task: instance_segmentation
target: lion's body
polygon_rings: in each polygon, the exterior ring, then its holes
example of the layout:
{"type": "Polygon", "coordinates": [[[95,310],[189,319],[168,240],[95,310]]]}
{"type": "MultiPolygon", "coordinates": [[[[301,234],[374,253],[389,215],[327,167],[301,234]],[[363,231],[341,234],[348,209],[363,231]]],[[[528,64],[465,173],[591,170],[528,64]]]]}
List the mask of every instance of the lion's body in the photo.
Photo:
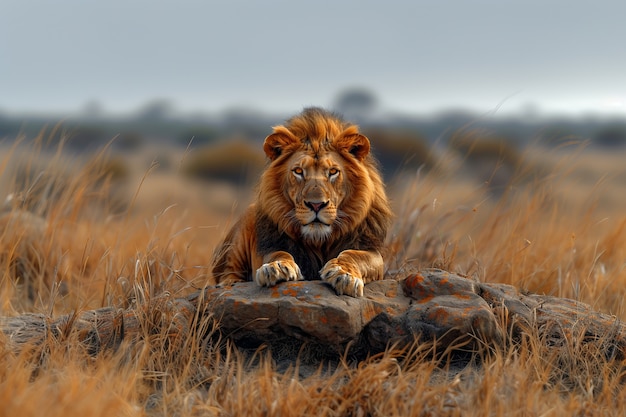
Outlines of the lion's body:
{"type": "Polygon", "coordinates": [[[289,120],[286,126],[277,126],[265,142],[264,149],[270,160],[270,165],[262,175],[256,200],[233,227],[215,253],[213,263],[213,275],[216,283],[255,280],[261,285],[269,286],[281,281],[303,279],[325,279],[341,294],[362,295],[363,283],[383,278],[382,248],[391,219],[391,214],[381,178],[374,159],[369,152],[369,140],[357,132],[358,128],[320,109],[312,108],[289,120]]]}

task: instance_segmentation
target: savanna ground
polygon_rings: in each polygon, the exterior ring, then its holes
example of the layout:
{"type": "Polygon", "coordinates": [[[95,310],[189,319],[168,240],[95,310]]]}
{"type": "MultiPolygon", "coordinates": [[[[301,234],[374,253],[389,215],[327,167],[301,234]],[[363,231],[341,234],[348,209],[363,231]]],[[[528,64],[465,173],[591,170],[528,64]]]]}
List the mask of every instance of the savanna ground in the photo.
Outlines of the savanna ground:
{"type": "MultiPolygon", "coordinates": [[[[452,374],[430,354],[431,346],[417,345],[402,351],[391,350],[358,364],[346,361],[333,370],[327,368],[302,379],[295,368],[278,373],[270,357],[263,352],[252,358],[243,356],[224,338],[189,338],[180,352],[171,352],[155,319],[146,311],[144,336],[113,351],[91,356],[68,336],[62,342],[49,337],[43,345],[14,350],[6,337],[0,348],[0,414],[9,416],[188,415],[305,415],[328,416],[491,415],[619,415],[626,413],[626,389],[623,364],[595,354],[577,340],[568,341],[567,350],[556,353],[542,339],[530,337],[499,351],[476,352],[483,365],[452,374]]],[[[35,311],[51,317],[105,306],[130,307],[160,295],[183,296],[210,283],[209,266],[212,249],[253,195],[252,188],[188,180],[180,173],[193,152],[151,148],[132,155],[111,155],[106,149],[96,155],[76,157],[60,149],[46,149],[44,136],[33,143],[4,144],[0,161],[0,195],[13,194],[2,209],[0,251],[0,314],[7,317],[35,311]]],[[[388,268],[437,266],[481,281],[509,283],[521,289],[579,300],[622,320],[626,319],[624,300],[626,288],[625,150],[602,151],[574,143],[551,149],[533,147],[515,156],[480,160],[471,149],[465,154],[442,153],[432,169],[397,174],[387,186],[397,215],[387,257],[388,268]]],[[[198,324],[211,332],[213,324],[208,318],[198,324]]]]}

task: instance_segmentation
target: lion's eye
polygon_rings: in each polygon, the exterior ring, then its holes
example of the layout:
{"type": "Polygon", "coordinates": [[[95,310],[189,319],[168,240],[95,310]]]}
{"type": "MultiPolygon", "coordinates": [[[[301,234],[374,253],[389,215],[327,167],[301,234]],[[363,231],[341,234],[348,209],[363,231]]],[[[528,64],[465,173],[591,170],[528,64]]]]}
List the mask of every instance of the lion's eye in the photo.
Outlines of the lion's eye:
{"type": "Polygon", "coordinates": [[[298,177],[302,177],[304,176],[304,172],[302,168],[301,167],[297,167],[292,170],[292,172],[298,177]]]}
{"type": "Polygon", "coordinates": [[[328,174],[330,178],[335,177],[339,172],[339,170],[338,169],[333,167],[329,169],[328,174]]]}

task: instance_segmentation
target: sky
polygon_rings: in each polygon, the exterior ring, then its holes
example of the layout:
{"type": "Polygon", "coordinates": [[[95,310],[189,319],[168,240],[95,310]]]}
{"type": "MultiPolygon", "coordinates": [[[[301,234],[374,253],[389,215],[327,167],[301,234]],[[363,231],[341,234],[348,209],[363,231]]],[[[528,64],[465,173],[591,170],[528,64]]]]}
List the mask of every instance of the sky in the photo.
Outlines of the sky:
{"type": "Polygon", "coordinates": [[[451,108],[501,112],[590,113],[626,115],[626,5],[625,1],[533,0],[334,0],[156,0],[2,0],[0,7],[0,112],[76,113],[95,101],[108,113],[130,112],[155,99],[169,99],[179,111],[212,111],[244,107],[262,111],[293,113],[308,105],[330,106],[343,88],[363,87],[375,94],[384,109],[412,113],[431,113],[451,108]]]}

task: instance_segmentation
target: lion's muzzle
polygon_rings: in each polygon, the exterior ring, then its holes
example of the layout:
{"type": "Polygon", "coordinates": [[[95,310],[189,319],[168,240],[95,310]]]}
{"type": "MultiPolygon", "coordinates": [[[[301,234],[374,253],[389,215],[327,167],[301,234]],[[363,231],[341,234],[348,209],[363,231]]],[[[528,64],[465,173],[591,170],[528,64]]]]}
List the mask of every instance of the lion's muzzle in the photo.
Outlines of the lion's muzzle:
{"type": "Polygon", "coordinates": [[[329,201],[319,202],[304,201],[305,206],[312,210],[313,212],[317,214],[318,213],[329,204],[329,201]]]}

